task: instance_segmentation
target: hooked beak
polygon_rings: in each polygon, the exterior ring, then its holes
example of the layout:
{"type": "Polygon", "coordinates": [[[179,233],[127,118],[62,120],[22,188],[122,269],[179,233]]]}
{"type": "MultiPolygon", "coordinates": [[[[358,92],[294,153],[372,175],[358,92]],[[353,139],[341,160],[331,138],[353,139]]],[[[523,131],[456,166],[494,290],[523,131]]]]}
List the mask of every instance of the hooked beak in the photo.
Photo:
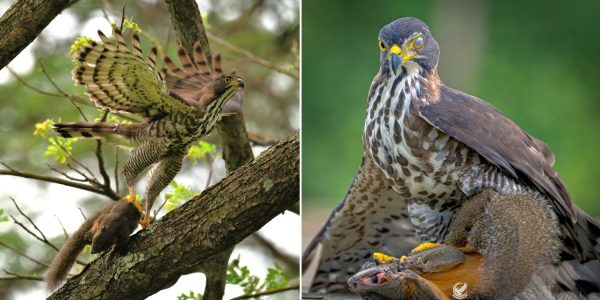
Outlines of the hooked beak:
{"type": "Polygon", "coordinates": [[[396,75],[398,72],[398,67],[404,64],[414,58],[419,57],[405,46],[402,47],[402,48],[395,44],[390,48],[388,58],[392,71],[396,75]]]}
{"type": "Polygon", "coordinates": [[[244,81],[240,78],[238,77],[237,79],[239,88],[244,88],[244,81]]]}
{"type": "Polygon", "coordinates": [[[397,54],[395,54],[391,53],[389,57],[392,70],[392,71],[396,76],[397,72],[398,66],[403,63],[403,59],[397,54]]]}

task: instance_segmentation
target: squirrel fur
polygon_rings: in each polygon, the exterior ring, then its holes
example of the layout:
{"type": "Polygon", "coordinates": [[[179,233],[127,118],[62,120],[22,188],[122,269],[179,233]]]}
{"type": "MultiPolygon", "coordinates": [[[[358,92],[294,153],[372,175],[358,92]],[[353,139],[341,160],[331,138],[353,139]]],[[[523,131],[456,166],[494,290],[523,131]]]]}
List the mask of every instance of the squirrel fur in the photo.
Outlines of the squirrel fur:
{"type": "Polygon", "coordinates": [[[459,212],[455,215],[449,231],[443,244],[419,251],[413,251],[406,258],[393,260],[387,263],[377,265],[367,264],[348,281],[350,288],[367,299],[452,299],[456,283],[466,283],[464,287],[468,298],[486,298],[499,299],[528,298],[532,295],[537,295],[535,285],[540,283],[545,267],[550,265],[558,259],[559,231],[557,219],[547,199],[532,191],[527,191],[506,195],[501,195],[491,190],[484,190],[465,201],[459,212]]]}
{"type": "Polygon", "coordinates": [[[140,217],[140,213],[133,204],[122,200],[112,202],[84,222],[75,233],[71,235],[52,261],[48,272],[45,279],[47,285],[47,289],[51,291],[57,288],[66,276],[79,254],[87,244],[91,244],[91,253],[98,253],[109,249],[112,245],[116,245],[117,249],[121,249],[128,244],[130,235],[136,228],[140,217]]]}

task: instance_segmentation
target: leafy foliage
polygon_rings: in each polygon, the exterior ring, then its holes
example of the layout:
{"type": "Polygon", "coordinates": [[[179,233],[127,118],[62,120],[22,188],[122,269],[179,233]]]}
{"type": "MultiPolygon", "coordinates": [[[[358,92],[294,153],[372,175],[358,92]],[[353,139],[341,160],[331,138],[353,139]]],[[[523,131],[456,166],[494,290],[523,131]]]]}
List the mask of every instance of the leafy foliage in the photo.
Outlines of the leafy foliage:
{"type": "Polygon", "coordinates": [[[178,296],[177,297],[178,300],[201,300],[203,299],[203,295],[199,293],[196,293],[190,290],[188,294],[182,294],[178,296]]]}
{"type": "MultiPolygon", "coordinates": [[[[121,118],[118,115],[110,113],[105,121],[105,122],[109,123],[128,124],[132,124],[133,122],[129,120],[121,118]]],[[[94,122],[98,122],[102,121],[102,115],[104,114],[104,110],[100,109],[98,109],[98,117],[94,118],[94,122]]]]}
{"type": "Polygon", "coordinates": [[[33,133],[34,136],[38,135],[44,138],[48,138],[49,131],[54,124],[54,121],[50,119],[46,119],[44,122],[38,123],[35,125],[35,129],[33,133]]]}
{"type": "Polygon", "coordinates": [[[0,222],[5,222],[9,221],[9,220],[8,216],[5,216],[4,213],[4,209],[0,208],[0,222]]]}
{"type": "Polygon", "coordinates": [[[215,145],[202,140],[201,140],[196,144],[191,146],[188,152],[187,157],[192,164],[196,164],[198,161],[200,159],[209,164],[212,163],[212,158],[217,155],[216,147],[215,145]]]}
{"type": "Polygon", "coordinates": [[[44,157],[53,157],[55,161],[61,164],[65,164],[70,156],[72,155],[73,144],[78,140],[74,138],[66,139],[62,137],[49,137],[47,142],[51,142],[44,153],[44,157]]]}
{"type": "Polygon", "coordinates": [[[187,187],[183,185],[179,184],[175,181],[172,181],[169,185],[171,188],[169,192],[165,193],[166,204],[164,205],[168,213],[180,205],[179,204],[184,202],[200,194],[193,192],[187,187]]]}
{"type": "Polygon", "coordinates": [[[267,275],[262,283],[260,278],[251,274],[247,266],[240,266],[240,256],[230,262],[227,268],[227,272],[226,279],[227,283],[239,285],[243,288],[244,292],[248,294],[285,287],[289,282],[289,278],[286,272],[277,264],[273,267],[268,269],[267,275]]]}

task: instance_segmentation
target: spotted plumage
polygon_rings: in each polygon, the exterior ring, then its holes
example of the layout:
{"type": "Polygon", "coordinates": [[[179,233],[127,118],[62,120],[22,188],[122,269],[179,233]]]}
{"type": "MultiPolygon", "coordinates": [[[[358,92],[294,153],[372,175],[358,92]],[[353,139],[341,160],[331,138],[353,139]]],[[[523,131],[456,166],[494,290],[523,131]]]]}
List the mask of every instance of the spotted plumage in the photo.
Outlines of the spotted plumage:
{"type": "Polygon", "coordinates": [[[223,106],[245,85],[242,80],[236,73],[222,74],[219,55],[214,59],[214,72],[209,65],[199,43],[195,43],[192,58],[181,48],[177,51],[182,67],[178,67],[168,56],[164,58],[164,68],[158,72],[156,67],[157,53],[156,47],[152,48],[145,60],[138,35],[133,33],[131,50],[119,30],[115,28],[112,39],[97,31],[102,43],[93,42],[79,50],[75,55],[78,64],[72,72],[74,81],[78,84],[85,86],[86,92],[97,107],[108,109],[113,112],[126,112],[145,117],[145,122],[133,124],[111,124],[100,122],[72,122],[55,124],[55,130],[64,137],[77,137],[103,139],[125,146],[134,148],[132,155],[123,167],[123,174],[130,192],[129,200],[134,202],[135,195],[133,189],[137,176],[150,165],[154,165],[149,173],[147,188],[144,198],[146,210],[143,226],[147,226],[149,219],[149,212],[156,197],[164,189],[180,170],[183,158],[191,144],[211,131],[223,106]]]}
{"type": "Polygon", "coordinates": [[[544,287],[557,296],[583,296],[600,295],[600,267],[599,224],[574,205],[561,179],[553,169],[554,155],[544,143],[528,134],[490,105],[482,100],[445,86],[438,77],[437,68],[439,48],[428,27],[422,21],[412,18],[402,18],[384,27],[379,35],[381,65],[369,91],[363,139],[365,151],[363,163],[346,196],[305,252],[305,258],[316,258],[320,253],[316,274],[312,283],[312,290],[331,291],[347,290],[344,284],[350,275],[348,269],[356,272],[368,252],[385,252],[400,256],[417,243],[410,233],[415,232],[422,241],[441,242],[446,234],[456,211],[460,208],[464,199],[486,188],[505,194],[531,188],[550,200],[558,217],[562,234],[561,259],[554,267],[557,275],[544,287]],[[408,238],[391,241],[388,234],[375,236],[372,228],[386,213],[405,217],[386,230],[402,234],[408,238]],[[377,192],[371,188],[378,184],[377,192]],[[393,200],[386,204],[385,198],[393,200]]]}

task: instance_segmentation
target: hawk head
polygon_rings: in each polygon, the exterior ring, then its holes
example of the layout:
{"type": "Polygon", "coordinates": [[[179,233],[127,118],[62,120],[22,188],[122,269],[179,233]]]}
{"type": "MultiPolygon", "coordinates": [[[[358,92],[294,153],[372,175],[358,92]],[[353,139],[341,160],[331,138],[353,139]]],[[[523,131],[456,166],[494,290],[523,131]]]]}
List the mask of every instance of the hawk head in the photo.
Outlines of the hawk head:
{"type": "Polygon", "coordinates": [[[244,82],[241,77],[234,72],[217,76],[199,92],[200,96],[198,100],[201,111],[201,115],[217,115],[221,110],[227,101],[233,97],[239,90],[244,88],[244,82]]]}
{"type": "Polygon", "coordinates": [[[381,65],[380,72],[385,73],[390,71],[395,75],[397,75],[411,71],[428,72],[432,71],[437,66],[439,54],[439,48],[437,43],[431,34],[429,29],[425,23],[418,19],[410,17],[401,18],[383,27],[379,34],[379,42],[381,65]]]}

